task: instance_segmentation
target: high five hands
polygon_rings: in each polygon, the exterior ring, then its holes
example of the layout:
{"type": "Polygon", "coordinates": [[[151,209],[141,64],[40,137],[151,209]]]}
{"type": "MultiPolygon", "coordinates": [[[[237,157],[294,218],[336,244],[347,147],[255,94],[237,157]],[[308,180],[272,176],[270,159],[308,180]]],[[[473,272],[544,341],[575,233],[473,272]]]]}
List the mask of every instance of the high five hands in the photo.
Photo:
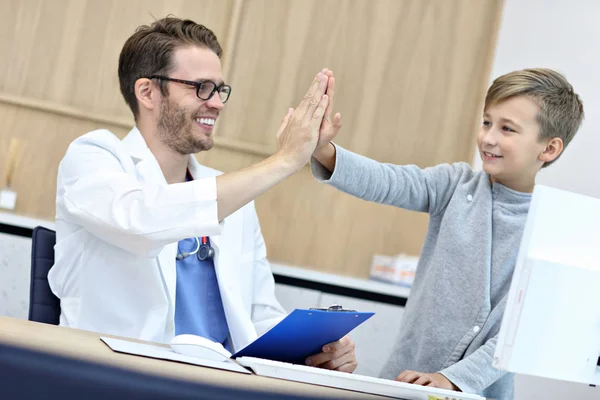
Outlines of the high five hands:
{"type": "Polygon", "coordinates": [[[324,69],[318,73],[306,94],[296,109],[290,108],[281,123],[277,135],[278,153],[283,156],[297,169],[302,168],[314,153],[328,147],[339,131],[342,125],[341,120],[341,113],[336,113],[332,118],[335,90],[335,79],[331,70],[324,69]]]}

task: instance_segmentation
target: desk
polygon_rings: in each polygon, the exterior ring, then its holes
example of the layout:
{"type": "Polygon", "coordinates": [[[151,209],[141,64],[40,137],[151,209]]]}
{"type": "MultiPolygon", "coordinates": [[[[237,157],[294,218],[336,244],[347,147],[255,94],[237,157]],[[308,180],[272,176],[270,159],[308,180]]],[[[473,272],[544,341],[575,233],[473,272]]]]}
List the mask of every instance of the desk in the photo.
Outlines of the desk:
{"type": "MultiPolygon", "coordinates": [[[[346,277],[270,262],[275,280],[276,296],[286,311],[290,312],[297,308],[326,307],[335,303],[358,310],[376,312],[375,316],[352,332],[351,336],[356,344],[355,353],[359,363],[356,373],[363,375],[377,377],[394,347],[394,339],[401,326],[402,317],[409,289],[395,285],[382,283],[370,280],[346,277]]],[[[28,314],[31,255],[31,229],[36,226],[44,226],[54,230],[54,222],[25,217],[9,213],[0,212],[0,263],[6,262],[6,268],[0,280],[0,298],[5,298],[0,303],[0,315],[26,319],[28,314]]]]}
{"type": "Polygon", "coordinates": [[[213,385],[244,390],[267,391],[277,394],[297,395],[309,397],[324,397],[345,399],[360,398],[384,399],[385,397],[293,382],[251,375],[247,375],[215,369],[125,354],[115,353],[99,339],[100,336],[115,337],[110,335],[106,335],[5,317],[0,317],[0,343],[62,356],[133,371],[140,373],[203,384],[213,385]]]}

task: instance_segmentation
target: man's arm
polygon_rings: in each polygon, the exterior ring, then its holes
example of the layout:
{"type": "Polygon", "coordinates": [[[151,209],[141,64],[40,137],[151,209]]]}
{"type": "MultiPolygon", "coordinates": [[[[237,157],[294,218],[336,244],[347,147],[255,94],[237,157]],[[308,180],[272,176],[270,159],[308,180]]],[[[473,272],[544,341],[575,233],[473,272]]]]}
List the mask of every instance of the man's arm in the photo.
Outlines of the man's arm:
{"type": "Polygon", "coordinates": [[[328,79],[327,74],[319,73],[301,103],[292,113],[287,115],[283,123],[284,129],[277,135],[279,150],[275,155],[247,168],[217,177],[217,187],[218,217],[220,221],[238,209],[256,198],[283,180],[296,172],[308,162],[317,145],[319,138],[319,130],[329,102],[329,96],[325,95],[328,79]]]}
{"type": "Polygon", "coordinates": [[[60,166],[57,196],[57,218],[67,220],[79,225],[106,241],[136,254],[153,257],[167,244],[187,237],[220,234],[219,222],[304,166],[317,145],[319,130],[328,102],[328,96],[324,96],[327,83],[327,76],[319,72],[298,108],[286,117],[286,125],[278,134],[278,150],[276,154],[248,168],[216,177],[201,179],[190,182],[168,185],[140,181],[125,171],[124,162],[129,156],[119,153],[118,139],[108,138],[96,132],[78,139],[71,145],[60,166]]]}

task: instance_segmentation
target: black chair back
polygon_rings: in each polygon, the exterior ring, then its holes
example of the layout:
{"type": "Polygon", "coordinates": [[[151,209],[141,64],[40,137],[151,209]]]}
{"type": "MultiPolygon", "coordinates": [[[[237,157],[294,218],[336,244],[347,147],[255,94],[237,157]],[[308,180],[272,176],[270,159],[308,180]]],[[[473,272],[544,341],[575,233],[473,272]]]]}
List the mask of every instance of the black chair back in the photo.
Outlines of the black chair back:
{"type": "Polygon", "coordinates": [[[58,325],[60,316],[60,300],[52,292],[49,285],[47,277],[50,269],[54,263],[54,248],[56,241],[56,236],[55,232],[43,227],[37,227],[33,229],[32,240],[30,294],[29,315],[28,319],[32,321],[58,325]]]}

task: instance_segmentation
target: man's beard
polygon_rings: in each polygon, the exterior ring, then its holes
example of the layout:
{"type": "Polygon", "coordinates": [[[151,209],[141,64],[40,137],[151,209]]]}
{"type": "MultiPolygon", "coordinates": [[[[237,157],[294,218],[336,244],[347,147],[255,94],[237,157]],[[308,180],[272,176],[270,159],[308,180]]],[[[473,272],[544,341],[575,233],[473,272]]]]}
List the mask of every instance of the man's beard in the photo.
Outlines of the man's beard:
{"type": "Polygon", "coordinates": [[[210,150],[213,145],[212,137],[206,136],[199,138],[195,138],[193,131],[194,125],[194,120],[190,114],[183,108],[178,107],[170,102],[168,99],[162,99],[160,106],[159,115],[157,127],[160,140],[171,149],[183,155],[193,154],[202,151],[210,150]]]}

